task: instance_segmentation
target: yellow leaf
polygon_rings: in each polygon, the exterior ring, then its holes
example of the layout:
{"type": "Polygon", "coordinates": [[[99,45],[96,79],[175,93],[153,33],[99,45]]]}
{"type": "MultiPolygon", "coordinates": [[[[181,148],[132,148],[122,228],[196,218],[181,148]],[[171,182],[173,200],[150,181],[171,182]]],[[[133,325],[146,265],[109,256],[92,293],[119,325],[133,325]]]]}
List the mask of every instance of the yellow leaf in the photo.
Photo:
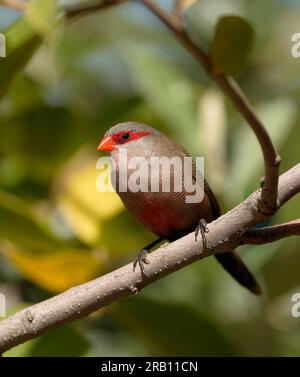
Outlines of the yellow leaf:
{"type": "Polygon", "coordinates": [[[25,15],[35,32],[41,36],[44,36],[51,32],[55,23],[56,18],[57,8],[56,0],[32,0],[27,6],[25,15]]]}
{"type": "Polygon", "coordinates": [[[57,205],[66,222],[79,239],[92,247],[99,246],[106,250],[110,258],[118,258],[128,253],[132,254],[137,251],[146,244],[153,240],[153,235],[142,226],[129,211],[124,210],[124,206],[119,197],[115,192],[99,192],[96,186],[100,184],[99,175],[101,172],[100,168],[96,169],[96,160],[94,156],[90,157],[82,154],[82,151],[63,171],[57,185],[55,190],[57,205]]]}
{"type": "Polygon", "coordinates": [[[3,249],[4,254],[20,271],[24,277],[39,286],[53,293],[59,293],[71,287],[85,282],[94,278],[104,272],[104,254],[102,261],[96,253],[92,253],[87,250],[79,249],[65,249],[47,254],[38,254],[18,249],[10,245],[6,245],[3,249]]]}
{"type": "Polygon", "coordinates": [[[69,169],[70,173],[64,173],[61,186],[57,192],[58,207],[66,219],[69,225],[76,235],[83,241],[89,244],[96,244],[99,240],[101,236],[101,223],[106,220],[109,219],[122,212],[124,207],[118,195],[114,192],[98,192],[96,184],[99,173],[95,165],[95,160],[80,167],[69,169]]]}

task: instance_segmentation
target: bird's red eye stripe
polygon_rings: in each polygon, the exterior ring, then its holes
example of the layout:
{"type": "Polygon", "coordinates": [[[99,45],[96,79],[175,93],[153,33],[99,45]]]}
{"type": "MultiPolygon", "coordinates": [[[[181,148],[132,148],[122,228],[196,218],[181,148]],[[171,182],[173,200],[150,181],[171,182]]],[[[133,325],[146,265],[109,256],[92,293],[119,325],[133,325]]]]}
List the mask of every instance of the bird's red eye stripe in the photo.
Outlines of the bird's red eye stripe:
{"type": "Polygon", "coordinates": [[[141,132],[128,130],[126,131],[122,131],[117,133],[112,136],[113,141],[117,143],[122,144],[126,143],[135,139],[138,139],[145,136],[150,135],[150,132],[144,131],[139,131],[141,132]],[[122,136],[126,135],[127,137],[125,138],[122,136]]]}

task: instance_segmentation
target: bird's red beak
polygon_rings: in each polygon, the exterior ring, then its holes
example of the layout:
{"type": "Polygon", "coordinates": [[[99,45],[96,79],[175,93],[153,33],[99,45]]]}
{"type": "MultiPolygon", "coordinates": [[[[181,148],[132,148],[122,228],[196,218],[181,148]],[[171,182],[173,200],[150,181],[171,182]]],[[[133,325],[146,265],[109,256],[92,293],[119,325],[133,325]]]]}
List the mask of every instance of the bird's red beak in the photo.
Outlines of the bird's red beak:
{"type": "Polygon", "coordinates": [[[98,146],[97,149],[99,151],[111,151],[115,149],[115,143],[111,136],[110,135],[106,135],[101,141],[98,146]]]}

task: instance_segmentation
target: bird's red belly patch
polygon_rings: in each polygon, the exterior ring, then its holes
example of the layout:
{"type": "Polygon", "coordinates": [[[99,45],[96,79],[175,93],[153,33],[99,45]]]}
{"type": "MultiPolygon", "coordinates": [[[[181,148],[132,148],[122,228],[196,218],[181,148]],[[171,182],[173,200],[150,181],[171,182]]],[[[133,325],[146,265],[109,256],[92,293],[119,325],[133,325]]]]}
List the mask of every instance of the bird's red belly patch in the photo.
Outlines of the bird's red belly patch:
{"type": "Polygon", "coordinates": [[[173,237],[175,230],[181,228],[182,217],[178,213],[174,213],[174,209],[166,204],[156,203],[156,201],[147,199],[148,200],[143,201],[143,208],[144,206],[143,214],[140,218],[145,225],[152,231],[158,235],[168,238],[173,237]]]}

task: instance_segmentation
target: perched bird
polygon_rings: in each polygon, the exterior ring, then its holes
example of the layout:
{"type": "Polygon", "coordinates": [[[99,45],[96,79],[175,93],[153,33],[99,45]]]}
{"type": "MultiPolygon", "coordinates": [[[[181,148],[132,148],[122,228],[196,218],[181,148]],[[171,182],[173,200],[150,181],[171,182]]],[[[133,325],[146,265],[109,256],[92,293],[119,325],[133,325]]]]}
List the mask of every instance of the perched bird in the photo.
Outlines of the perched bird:
{"type": "MultiPolygon", "coordinates": [[[[177,157],[181,159],[190,156],[185,149],[163,133],[147,125],[136,122],[124,122],[111,127],[107,132],[98,146],[97,150],[109,152],[111,157],[115,162],[113,169],[116,176],[115,189],[128,210],[132,212],[142,224],[160,238],[144,248],[134,262],[134,268],[138,262],[143,269],[143,262],[147,263],[146,254],[150,249],[164,239],[169,241],[173,241],[191,232],[199,229],[199,222],[202,235],[204,238],[205,222],[211,222],[220,216],[220,209],[217,201],[212,191],[206,181],[201,189],[203,198],[200,202],[186,203],[186,195],[191,194],[185,188],[180,192],[176,192],[175,188],[176,182],[182,182],[182,173],[173,168],[172,172],[174,184],[168,192],[163,191],[161,180],[165,178],[161,170],[157,176],[160,181],[159,191],[142,191],[132,192],[128,190],[122,193],[119,180],[120,174],[118,161],[121,149],[126,150],[128,159],[139,156],[145,158],[149,165],[151,157],[166,157],[170,158],[177,157]]],[[[215,255],[215,257],[230,274],[242,285],[255,294],[261,294],[261,288],[240,258],[233,251],[215,255]]],[[[195,183],[196,171],[194,165],[191,170],[192,178],[195,183]]],[[[128,169],[128,176],[132,172],[128,169]]]]}

